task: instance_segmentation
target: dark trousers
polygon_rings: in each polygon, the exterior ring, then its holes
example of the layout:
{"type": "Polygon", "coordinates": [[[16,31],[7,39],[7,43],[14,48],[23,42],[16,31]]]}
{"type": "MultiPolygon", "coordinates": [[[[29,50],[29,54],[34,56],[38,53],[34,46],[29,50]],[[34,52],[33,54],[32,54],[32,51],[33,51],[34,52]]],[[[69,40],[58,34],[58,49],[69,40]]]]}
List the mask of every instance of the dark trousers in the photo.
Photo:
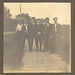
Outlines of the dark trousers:
{"type": "Polygon", "coordinates": [[[22,32],[21,37],[21,48],[25,49],[24,48],[26,37],[26,33],[24,32],[22,32]]]}
{"type": "Polygon", "coordinates": [[[57,33],[59,32],[55,32],[52,37],[52,53],[57,52],[55,51],[59,50],[59,48],[61,45],[61,38],[60,34],[57,33]]]}
{"type": "Polygon", "coordinates": [[[30,37],[29,41],[30,45],[29,43],[30,51],[32,51],[33,43],[33,37],[30,37]]]}
{"type": "Polygon", "coordinates": [[[42,36],[41,35],[37,35],[35,38],[36,49],[38,52],[38,42],[40,45],[40,52],[42,48],[42,46],[41,48],[42,44],[42,36]]]}
{"type": "Polygon", "coordinates": [[[27,40],[30,52],[32,51],[33,41],[33,37],[32,37],[29,35],[27,35],[27,40]]]}
{"type": "Polygon", "coordinates": [[[24,48],[25,46],[26,39],[27,39],[28,45],[29,50],[32,51],[33,41],[33,37],[32,37],[28,34],[24,32],[23,31],[22,36],[21,40],[22,38],[21,43],[21,47],[24,48]]]}
{"type": "Polygon", "coordinates": [[[44,38],[44,51],[50,50],[49,49],[49,43],[50,39],[49,36],[46,35],[44,38]]]}
{"type": "Polygon", "coordinates": [[[17,38],[18,48],[20,48],[21,42],[21,31],[17,31],[17,38]]]}

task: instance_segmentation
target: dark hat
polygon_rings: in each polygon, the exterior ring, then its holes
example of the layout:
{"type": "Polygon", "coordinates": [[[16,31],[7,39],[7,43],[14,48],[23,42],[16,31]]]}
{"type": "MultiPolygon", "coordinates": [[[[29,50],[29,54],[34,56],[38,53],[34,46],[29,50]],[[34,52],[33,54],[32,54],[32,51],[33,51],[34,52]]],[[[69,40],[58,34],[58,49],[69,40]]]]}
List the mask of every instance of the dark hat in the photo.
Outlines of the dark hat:
{"type": "Polygon", "coordinates": [[[59,19],[56,17],[54,17],[53,20],[55,19],[59,19]]]}
{"type": "Polygon", "coordinates": [[[47,16],[45,20],[49,20],[49,18],[47,16]]]}
{"type": "Polygon", "coordinates": [[[38,19],[36,20],[40,20],[42,19],[38,19]]]}
{"type": "Polygon", "coordinates": [[[32,19],[35,19],[35,17],[32,17],[32,19]]]}

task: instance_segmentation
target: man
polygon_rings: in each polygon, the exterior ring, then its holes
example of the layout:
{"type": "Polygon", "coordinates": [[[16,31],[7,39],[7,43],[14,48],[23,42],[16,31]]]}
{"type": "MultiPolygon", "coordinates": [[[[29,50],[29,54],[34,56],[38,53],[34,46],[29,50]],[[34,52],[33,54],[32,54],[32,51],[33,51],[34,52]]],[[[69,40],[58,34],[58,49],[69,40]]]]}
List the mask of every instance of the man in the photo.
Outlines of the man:
{"type": "Polygon", "coordinates": [[[36,37],[35,38],[36,50],[38,53],[38,42],[40,45],[40,52],[42,49],[42,41],[43,31],[43,27],[41,19],[38,19],[38,21],[36,27],[36,37]]]}
{"type": "Polygon", "coordinates": [[[25,42],[26,38],[26,28],[24,24],[24,20],[22,20],[22,28],[21,33],[22,31],[21,38],[21,48],[24,49],[25,42]]]}
{"type": "Polygon", "coordinates": [[[24,26],[26,27],[27,26],[28,33],[27,31],[26,36],[28,43],[30,52],[32,52],[33,42],[33,40],[35,36],[35,28],[34,27],[35,23],[34,20],[35,22],[35,17],[32,17],[32,18],[28,20],[27,25],[24,26]]]}
{"type": "Polygon", "coordinates": [[[27,20],[23,21],[22,26],[22,45],[23,49],[26,41],[26,39],[27,39],[29,51],[31,52],[32,51],[31,42],[31,24],[29,18],[27,22],[27,20]]]}
{"type": "Polygon", "coordinates": [[[57,47],[57,43],[60,47],[61,37],[61,32],[62,34],[61,30],[61,26],[58,22],[57,24],[57,17],[55,17],[53,18],[54,24],[52,26],[52,52],[53,54],[58,46],[57,47]],[[57,41],[57,42],[56,43],[56,41],[57,41]]]}
{"type": "Polygon", "coordinates": [[[43,32],[44,38],[44,51],[47,51],[51,48],[49,48],[50,43],[49,40],[50,42],[51,30],[51,24],[49,23],[49,19],[48,16],[45,20],[44,27],[44,34],[43,32]]]}
{"type": "Polygon", "coordinates": [[[33,47],[33,43],[35,38],[35,23],[36,25],[35,21],[35,17],[32,17],[30,23],[30,39],[31,51],[33,47]]]}
{"type": "Polygon", "coordinates": [[[21,42],[21,32],[22,28],[21,21],[18,21],[18,24],[16,29],[17,35],[18,44],[18,48],[20,48],[21,42]]]}
{"type": "Polygon", "coordinates": [[[28,27],[27,25],[28,29],[27,37],[29,48],[30,52],[32,52],[33,40],[33,25],[31,20],[28,21],[28,27]]]}

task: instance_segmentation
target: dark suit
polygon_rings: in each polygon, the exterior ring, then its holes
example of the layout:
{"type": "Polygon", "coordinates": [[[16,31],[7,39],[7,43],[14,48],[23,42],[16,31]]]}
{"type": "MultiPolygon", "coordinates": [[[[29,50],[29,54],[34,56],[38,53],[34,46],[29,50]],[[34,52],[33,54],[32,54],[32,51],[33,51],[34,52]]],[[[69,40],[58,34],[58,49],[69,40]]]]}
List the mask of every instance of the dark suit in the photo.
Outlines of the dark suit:
{"type": "Polygon", "coordinates": [[[44,38],[44,51],[45,51],[49,50],[50,46],[50,42],[51,30],[51,25],[52,24],[48,23],[44,25],[44,34],[43,32],[44,38]],[[46,25],[49,24],[48,26],[46,25]]]}
{"type": "Polygon", "coordinates": [[[52,41],[52,52],[54,52],[57,48],[57,44],[58,42],[59,47],[60,46],[61,38],[62,30],[61,29],[61,25],[57,23],[56,26],[56,32],[55,29],[55,24],[52,24],[51,29],[52,41]],[[57,43],[55,42],[57,41],[57,43]]]}
{"type": "Polygon", "coordinates": [[[26,26],[23,25],[22,27],[22,31],[20,32],[22,32],[21,37],[22,37],[21,44],[22,42],[21,47],[24,48],[25,43],[26,39],[27,39],[29,47],[29,51],[30,49],[30,34],[29,27],[30,29],[29,25],[27,25],[27,29],[26,31],[26,26]]]}
{"type": "Polygon", "coordinates": [[[41,24],[39,25],[35,25],[35,39],[36,49],[38,52],[38,42],[40,45],[40,52],[42,47],[41,48],[42,45],[42,41],[43,29],[43,25],[41,24]]]}
{"type": "Polygon", "coordinates": [[[32,50],[33,44],[34,32],[34,27],[32,23],[30,21],[28,24],[28,30],[29,30],[28,34],[29,46],[31,52],[32,50]]]}
{"type": "Polygon", "coordinates": [[[22,26],[21,35],[21,48],[25,49],[24,48],[26,36],[26,32],[25,31],[26,29],[24,25],[22,26]]]}
{"type": "Polygon", "coordinates": [[[35,38],[36,37],[37,29],[37,23],[34,23],[33,28],[33,37],[35,38]]]}

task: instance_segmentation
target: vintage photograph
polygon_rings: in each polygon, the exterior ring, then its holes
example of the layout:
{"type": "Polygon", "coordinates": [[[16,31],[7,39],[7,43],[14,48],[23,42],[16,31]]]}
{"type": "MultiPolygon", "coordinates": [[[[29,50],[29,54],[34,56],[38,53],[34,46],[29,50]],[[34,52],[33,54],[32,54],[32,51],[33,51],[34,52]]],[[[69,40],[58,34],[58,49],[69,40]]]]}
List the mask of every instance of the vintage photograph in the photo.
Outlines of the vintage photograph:
{"type": "Polygon", "coordinates": [[[71,73],[71,3],[69,2],[65,3],[65,2],[29,2],[5,2],[3,5],[3,37],[4,42],[3,55],[3,73],[71,73]]]}

